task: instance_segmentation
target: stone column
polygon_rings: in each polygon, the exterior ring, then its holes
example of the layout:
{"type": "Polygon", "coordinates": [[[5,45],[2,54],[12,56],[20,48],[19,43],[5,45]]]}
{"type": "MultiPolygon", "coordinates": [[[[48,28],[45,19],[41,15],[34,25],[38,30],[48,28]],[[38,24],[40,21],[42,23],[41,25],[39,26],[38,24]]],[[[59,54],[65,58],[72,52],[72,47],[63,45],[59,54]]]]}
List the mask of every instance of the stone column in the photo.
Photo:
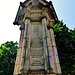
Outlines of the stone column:
{"type": "MultiPolygon", "coordinates": [[[[55,41],[53,29],[54,28],[50,27],[50,34],[52,47],[52,54],[51,58],[52,56],[52,61],[54,66],[53,67],[54,72],[57,74],[59,74],[57,73],[61,74],[61,70],[59,60],[57,50],[55,41]]],[[[51,21],[50,24],[54,24],[53,23],[53,21],[51,21]]],[[[53,25],[51,25],[51,26],[52,26],[53,25]]]]}
{"type": "Polygon", "coordinates": [[[44,54],[44,58],[45,66],[45,70],[47,70],[46,59],[46,55],[45,48],[46,46],[44,40],[45,42],[44,37],[45,37],[44,26],[44,19],[42,19],[42,34],[43,44],[44,54]]]}
{"type": "Polygon", "coordinates": [[[28,17],[28,24],[27,37],[27,45],[26,54],[25,61],[24,65],[26,65],[24,67],[25,71],[24,72],[29,70],[29,63],[30,61],[29,62],[30,57],[28,56],[30,56],[29,51],[30,53],[30,38],[31,40],[30,36],[30,32],[31,34],[30,29],[31,27],[30,20],[28,17]]]}
{"type": "Polygon", "coordinates": [[[21,66],[21,70],[20,68],[21,73],[25,73],[24,72],[26,69],[26,64],[25,66],[26,60],[27,53],[26,55],[27,51],[27,47],[28,41],[28,25],[29,27],[28,21],[28,17],[25,21],[25,28],[24,35],[23,48],[22,57],[21,66]]]}
{"type": "Polygon", "coordinates": [[[24,29],[22,28],[20,36],[19,45],[19,47],[17,53],[16,61],[15,65],[14,74],[15,75],[19,74],[20,70],[21,61],[20,63],[21,59],[22,47],[24,34],[24,29]]]}
{"type": "Polygon", "coordinates": [[[47,71],[51,70],[50,69],[49,57],[49,53],[48,50],[49,52],[48,48],[49,50],[48,45],[48,39],[47,41],[48,36],[47,31],[46,18],[43,18],[42,21],[42,27],[43,25],[42,29],[43,41],[44,53],[45,65],[45,70],[47,71]]]}
{"type": "Polygon", "coordinates": [[[48,49],[49,57],[48,55],[49,59],[50,68],[49,72],[52,73],[53,73],[53,68],[54,64],[53,64],[52,51],[52,47],[50,34],[49,28],[47,31],[48,35],[47,41],[48,43],[48,49]]]}
{"type": "Polygon", "coordinates": [[[57,73],[56,72],[55,68],[55,64],[53,52],[52,44],[52,40],[51,37],[52,39],[50,32],[50,28],[52,27],[53,29],[53,26],[49,26],[48,24],[47,28],[48,26],[48,35],[49,39],[48,37],[49,50],[49,54],[50,66],[50,72],[53,74],[57,73]]]}

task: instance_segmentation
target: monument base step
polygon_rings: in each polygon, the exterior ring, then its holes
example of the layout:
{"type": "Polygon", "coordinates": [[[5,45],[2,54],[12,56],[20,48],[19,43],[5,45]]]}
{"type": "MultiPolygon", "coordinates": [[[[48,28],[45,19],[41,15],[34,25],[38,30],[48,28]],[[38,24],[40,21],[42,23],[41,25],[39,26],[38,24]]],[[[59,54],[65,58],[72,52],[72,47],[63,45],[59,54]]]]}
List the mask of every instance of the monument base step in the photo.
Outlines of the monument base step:
{"type": "Polygon", "coordinates": [[[28,71],[30,72],[26,71],[25,73],[15,74],[16,75],[63,75],[58,73],[59,74],[57,74],[46,71],[37,71],[39,72],[35,71],[28,71]]]}
{"type": "Polygon", "coordinates": [[[17,74],[20,75],[60,75],[58,74],[51,74],[39,73],[30,73],[28,74],[17,74]]]}
{"type": "Polygon", "coordinates": [[[56,74],[40,74],[36,73],[38,74],[15,74],[18,75],[58,75],[56,74]]]}

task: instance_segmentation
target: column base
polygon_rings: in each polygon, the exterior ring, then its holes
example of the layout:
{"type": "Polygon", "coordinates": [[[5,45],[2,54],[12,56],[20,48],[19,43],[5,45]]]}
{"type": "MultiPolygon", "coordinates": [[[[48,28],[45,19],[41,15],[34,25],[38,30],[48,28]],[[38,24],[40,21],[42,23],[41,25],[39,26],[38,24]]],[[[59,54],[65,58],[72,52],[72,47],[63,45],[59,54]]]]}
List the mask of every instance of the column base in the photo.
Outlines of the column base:
{"type": "Polygon", "coordinates": [[[61,75],[63,74],[58,74],[50,72],[50,70],[46,70],[48,71],[37,71],[39,72],[35,71],[28,71],[22,72],[19,74],[13,74],[16,75],[61,75]]]}
{"type": "Polygon", "coordinates": [[[49,74],[37,73],[31,73],[27,74],[29,73],[25,74],[26,73],[22,74],[14,74],[17,75],[63,75],[61,74],[49,74]]]}

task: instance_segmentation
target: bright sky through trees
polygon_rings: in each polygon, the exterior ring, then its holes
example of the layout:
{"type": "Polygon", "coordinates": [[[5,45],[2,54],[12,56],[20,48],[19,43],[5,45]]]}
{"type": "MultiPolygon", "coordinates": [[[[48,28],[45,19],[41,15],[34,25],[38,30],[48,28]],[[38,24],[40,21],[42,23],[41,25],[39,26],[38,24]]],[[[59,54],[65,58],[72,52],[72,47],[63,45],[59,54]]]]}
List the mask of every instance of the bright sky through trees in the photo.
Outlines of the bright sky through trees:
{"type": "MultiPolygon", "coordinates": [[[[0,3],[0,44],[5,43],[7,41],[19,41],[20,33],[19,27],[18,26],[14,26],[13,23],[14,20],[16,16],[20,1],[24,2],[23,1],[25,0],[1,0],[0,3]]],[[[52,0],[54,7],[56,11],[57,15],[59,19],[59,20],[63,20],[64,23],[71,29],[73,29],[75,26],[75,0],[52,0]]]]}

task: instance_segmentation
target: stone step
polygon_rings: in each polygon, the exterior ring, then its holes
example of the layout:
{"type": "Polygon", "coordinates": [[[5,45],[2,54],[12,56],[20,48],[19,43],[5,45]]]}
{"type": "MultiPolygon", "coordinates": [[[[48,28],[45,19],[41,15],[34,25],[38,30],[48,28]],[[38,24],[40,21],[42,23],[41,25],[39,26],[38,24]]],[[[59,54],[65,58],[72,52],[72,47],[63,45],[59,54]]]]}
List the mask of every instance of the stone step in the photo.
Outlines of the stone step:
{"type": "Polygon", "coordinates": [[[43,56],[32,56],[32,58],[43,58],[43,56]]]}
{"type": "Polygon", "coordinates": [[[42,56],[42,54],[36,54],[38,53],[34,54],[29,54],[32,56],[42,56]]]}
{"type": "Polygon", "coordinates": [[[33,66],[40,66],[44,65],[43,59],[32,59],[31,64],[33,66]]]}
{"type": "Polygon", "coordinates": [[[40,51],[36,51],[32,50],[32,51],[29,52],[32,53],[41,53],[42,55],[43,52],[39,50],[40,51]]]}
{"type": "Polygon", "coordinates": [[[29,52],[43,52],[40,50],[32,50],[29,52]]]}
{"type": "Polygon", "coordinates": [[[40,47],[36,47],[38,48],[31,47],[31,50],[42,50],[42,48],[40,47]]]}

